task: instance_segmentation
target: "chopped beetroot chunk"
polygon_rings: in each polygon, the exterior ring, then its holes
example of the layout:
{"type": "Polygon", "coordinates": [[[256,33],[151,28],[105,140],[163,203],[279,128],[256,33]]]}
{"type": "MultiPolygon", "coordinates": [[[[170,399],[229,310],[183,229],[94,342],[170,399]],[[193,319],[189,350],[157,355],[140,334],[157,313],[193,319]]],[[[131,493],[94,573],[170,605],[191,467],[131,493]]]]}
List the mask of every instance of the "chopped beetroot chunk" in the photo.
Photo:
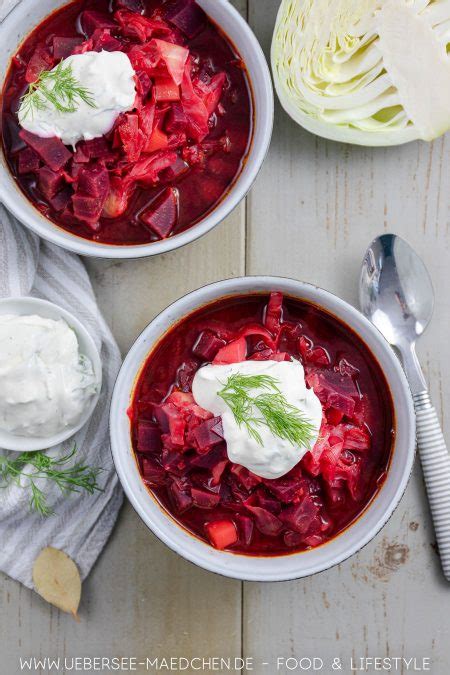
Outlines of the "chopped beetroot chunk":
{"type": "Polygon", "coordinates": [[[59,138],[42,138],[31,133],[22,128],[19,134],[23,141],[37,153],[44,163],[54,171],[58,171],[64,167],[72,156],[72,154],[64,145],[59,138]]]}
{"type": "Polygon", "coordinates": [[[267,509],[250,505],[249,503],[245,503],[246,508],[250,511],[254,519],[255,525],[260,532],[268,536],[275,536],[279,534],[283,528],[283,524],[281,520],[267,509]]]}
{"type": "Polygon", "coordinates": [[[72,203],[74,215],[78,220],[86,222],[94,231],[97,231],[99,227],[98,221],[101,213],[99,206],[98,198],[93,196],[87,195],[80,193],[75,193],[72,198],[72,203]]]}
{"type": "Polygon", "coordinates": [[[78,189],[79,191],[97,198],[101,204],[100,210],[100,212],[109,190],[109,178],[108,171],[100,164],[81,169],[78,178],[78,189]]]}
{"type": "Polygon", "coordinates": [[[229,364],[241,362],[245,360],[247,353],[247,344],[245,338],[242,337],[232,341],[224,347],[219,350],[216,355],[213,362],[214,364],[219,365],[229,364]]]}
{"type": "Polygon", "coordinates": [[[54,64],[54,58],[47,47],[41,44],[36,47],[28,63],[25,78],[28,83],[35,82],[38,78],[42,71],[51,70],[54,64]]]}
{"type": "Polygon", "coordinates": [[[200,7],[194,0],[173,0],[164,7],[165,18],[183,32],[187,37],[192,38],[200,32],[204,26],[206,18],[204,11],[200,7]]]}
{"type": "Polygon", "coordinates": [[[57,61],[64,59],[73,54],[75,49],[82,44],[83,40],[82,38],[74,37],[67,37],[55,36],[52,41],[53,45],[53,58],[57,61]]]}
{"type": "Polygon", "coordinates": [[[54,210],[58,212],[64,210],[68,205],[71,199],[72,195],[72,191],[71,186],[67,185],[65,187],[52,197],[48,200],[54,210]]]}
{"type": "Polygon", "coordinates": [[[188,122],[181,103],[175,102],[171,107],[166,117],[165,126],[166,130],[173,133],[180,132],[185,132],[187,129],[188,122]]]}
{"type": "Polygon", "coordinates": [[[115,5],[117,9],[124,9],[128,10],[132,12],[140,13],[144,11],[144,7],[143,0],[115,0],[115,5]]]}
{"type": "Polygon", "coordinates": [[[153,231],[157,234],[160,239],[165,239],[171,234],[176,225],[178,216],[178,194],[176,190],[172,188],[167,188],[155,202],[152,202],[151,206],[143,212],[140,216],[141,221],[153,231]]]}
{"type": "Polygon", "coordinates": [[[106,51],[112,52],[115,51],[122,51],[123,46],[120,40],[111,35],[111,28],[98,28],[94,30],[94,31],[90,39],[92,42],[92,50],[97,52],[106,51]]]}
{"type": "Polygon", "coordinates": [[[57,172],[53,171],[47,166],[43,166],[38,173],[39,177],[38,182],[39,188],[46,198],[46,199],[50,200],[61,190],[65,183],[64,175],[61,171],[57,172]]]}
{"type": "Polygon", "coordinates": [[[212,509],[217,506],[220,502],[220,495],[203,489],[192,487],[191,490],[191,494],[194,505],[200,508],[205,509],[212,509]]]}
{"type": "Polygon", "coordinates": [[[205,361],[210,362],[214,359],[219,349],[225,345],[225,342],[216,335],[210,331],[204,330],[200,335],[192,350],[194,355],[205,361]]]}
{"type": "Polygon", "coordinates": [[[183,513],[193,506],[193,502],[190,489],[186,484],[186,483],[179,479],[174,479],[171,484],[169,489],[175,508],[178,513],[183,513]]]}
{"type": "Polygon", "coordinates": [[[21,150],[18,156],[18,171],[21,175],[29,173],[37,173],[39,169],[40,165],[40,159],[38,154],[30,147],[27,147],[23,150],[21,150]]]}
{"type": "Polygon", "coordinates": [[[223,431],[220,417],[216,417],[205,421],[194,429],[193,434],[194,441],[199,452],[202,454],[209,451],[214,446],[223,442],[223,431]]]}
{"type": "Polygon", "coordinates": [[[152,458],[146,457],[142,457],[141,460],[142,475],[144,479],[147,484],[153,487],[165,485],[166,479],[166,473],[163,467],[159,464],[152,458]]]}
{"type": "Polygon", "coordinates": [[[305,496],[303,500],[298,505],[294,505],[284,509],[280,517],[282,521],[288,528],[301,534],[306,534],[309,530],[314,520],[317,516],[319,512],[319,508],[312,500],[310,496],[305,496]]]}
{"type": "Polygon", "coordinates": [[[162,446],[160,429],[158,425],[150,421],[144,419],[138,421],[138,429],[137,448],[140,453],[149,454],[157,453],[161,451],[162,446]]]}
{"type": "Polygon", "coordinates": [[[238,535],[235,524],[230,520],[223,520],[219,521],[207,522],[205,526],[206,533],[211,544],[216,548],[220,550],[223,550],[231,546],[236,543],[238,539],[238,535]]]}
{"type": "Polygon", "coordinates": [[[94,10],[84,10],[80,17],[80,24],[86,36],[89,37],[98,29],[115,29],[117,26],[114,21],[102,13],[94,10]]]}

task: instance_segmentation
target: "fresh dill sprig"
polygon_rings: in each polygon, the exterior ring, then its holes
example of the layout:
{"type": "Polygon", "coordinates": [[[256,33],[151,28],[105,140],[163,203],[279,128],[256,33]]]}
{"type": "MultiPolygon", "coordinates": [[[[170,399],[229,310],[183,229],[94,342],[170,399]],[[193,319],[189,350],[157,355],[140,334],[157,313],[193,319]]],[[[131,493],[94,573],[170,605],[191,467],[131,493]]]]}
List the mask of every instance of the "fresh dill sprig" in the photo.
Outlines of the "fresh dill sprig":
{"type": "Polygon", "coordinates": [[[30,113],[33,118],[35,111],[48,109],[48,103],[52,104],[59,112],[71,113],[76,111],[78,101],[83,101],[91,107],[97,107],[91,91],[81,86],[73,73],[71,64],[65,65],[64,59],[53,70],[41,72],[36,81],[30,84],[27,91],[21,98],[21,110],[24,120],[30,113]]]}
{"type": "Polygon", "coordinates": [[[249,435],[262,446],[263,442],[257,427],[267,426],[274,436],[287,440],[293,444],[307,448],[314,435],[314,427],[302,413],[299,409],[289,403],[279,389],[277,380],[271,376],[263,375],[249,375],[235,374],[230,376],[224,387],[218,394],[230,408],[238,425],[245,427],[249,435]],[[255,396],[251,396],[251,391],[256,389],[265,390],[255,396]]]}
{"type": "Polygon", "coordinates": [[[76,462],[70,467],[66,466],[74,456],[76,452],[75,445],[71,452],[59,458],[53,458],[47,455],[42,451],[21,453],[17,458],[11,459],[10,457],[0,456],[0,488],[5,488],[12,483],[24,488],[30,487],[31,493],[29,503],[31,511],[35,511],[45,518],[54,513],[47,503],[47,494],[35,483],[39,479],[44,478],[54,482],[63,494],[86,491],[90,494],[101,490],[97,482],[97,478],[102,469],[88,467],[81,462],[76,462]]]}

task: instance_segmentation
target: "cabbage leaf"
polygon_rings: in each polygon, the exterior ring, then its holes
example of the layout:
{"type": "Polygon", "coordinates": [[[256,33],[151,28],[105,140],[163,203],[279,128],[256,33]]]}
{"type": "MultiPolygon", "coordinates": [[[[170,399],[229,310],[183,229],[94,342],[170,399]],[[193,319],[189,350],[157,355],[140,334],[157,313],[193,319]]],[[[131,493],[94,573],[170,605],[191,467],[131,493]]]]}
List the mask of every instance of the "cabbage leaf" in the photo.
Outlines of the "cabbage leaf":
{"type": "Polygon", "coordinates": [[[431,140],[450,130],[450,0],[282,0],[277,19],[272,46],[272,67],[277,92],[283,106],[293,119],[311,132],[330,139],[364,145],[395,145],[418,139],[431,140]]]}

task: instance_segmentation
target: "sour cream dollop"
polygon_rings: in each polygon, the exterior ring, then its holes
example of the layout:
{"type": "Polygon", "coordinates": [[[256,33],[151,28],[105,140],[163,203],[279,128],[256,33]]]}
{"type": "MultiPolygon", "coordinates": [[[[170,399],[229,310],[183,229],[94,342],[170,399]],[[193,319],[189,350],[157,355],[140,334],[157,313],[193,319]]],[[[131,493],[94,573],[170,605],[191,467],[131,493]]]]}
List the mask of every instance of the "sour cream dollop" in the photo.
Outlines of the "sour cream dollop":
{"type": "Polygon", "coordinates": [[[98,383],[92,364],[88,358],[80,354],[77,336],[64,320],[57,321],[33,315],[26,316],[0,315],[0,428],[18,436],[35,436],[45,438],[55,435],[78,423],[98,388],[98,383]]]}
{"type": "MultiPolygon", "coordinates": [[[[267,361],[250,361],[228,365],[208,365],[199,369],[195,375],[192,387],[193,396],[197,404],[222,419],[222,424],[229,460],[244,466],[258,476],[268,479],[276,479],[288,473],[316,443],[322,421],[322,406],[314,392],[306,387],[303,365],[298,361],[285,362],[267,361]],[[274,378],[277,382],[277,386],[289,404],[297,408],[313,427],[313,433],[307,447],[300,447],[273,434],[267,425],[258,425],[257,429],[261,437],[262,445],[250,435],[244,425],[238,426],[232,411],[225,401],[218,395],[227,382],[229,377],[235,374],[248,375],[266,375],[274,378]]],[[[253,398],[265,390],[256,389],[250,393],[253,398]]],[[[262,416],[254,410],[255,417],[262,416]]]]}
{"type": "MultiPolygon", "coordinates": [[[[77,97],[75,100],[76,110],[72,112],[61,112],[41,95],[45,108],[35,109],[30,113],[22,102],[18,112],[19,124],[28,131],[42,138],[59,137],[65,145],[74,145],[81,140],[90,140],[102,136],[110,131],[119,115],[133,108],[136,94],[135,83],[135,72],[127,55],[118,51],[110,52],[106,51],[96,52],[90,51],[85,53],[71,56],[64,60],[64,67],[70,66],[74,77],[79,85],[88,91],[95,107],[77,97]]],[[[49,83],[49,90],[53,86],[49,83]]]]}

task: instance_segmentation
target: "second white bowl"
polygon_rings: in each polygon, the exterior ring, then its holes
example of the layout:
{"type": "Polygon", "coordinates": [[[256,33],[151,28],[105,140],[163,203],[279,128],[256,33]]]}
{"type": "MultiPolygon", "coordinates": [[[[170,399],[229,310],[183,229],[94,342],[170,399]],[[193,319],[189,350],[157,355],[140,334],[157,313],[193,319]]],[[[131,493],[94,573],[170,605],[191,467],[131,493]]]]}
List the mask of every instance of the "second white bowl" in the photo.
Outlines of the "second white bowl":
{"type": "Polygon", "coordinates": [[[0,300],[0,314],[27,315],[36,315],[46,318],[56,320],[63,319],[76,334],[79,346],[80,353],[86,356],[91,361],[98,383],[98,389],[77,425],[69,427],[60,433],[47,438],[17,436],[0,429],[0,448],[15,451],[36,451],[51,448],[65,441],[76,433],[87,423],[94,411],[99,399],[102,383],[102,366],[100,356],[94,341],[87,329],[75,316],[58,306],[46,300],[30,297],[20,297],[16,298],[9,298],[0,300]]]}
{"type": "MultiPolygon", "coordinates": [[[[254,34],[246,22],[228,0],[198,0],[199,4],[235,45],[246,66],[253,94],[254,114],[254,127],[252,144],[241,172],[229,191],[215,209],[199,222],[187,230],[167,239],[143,245],[109,245],[83,239],[64,230],[43,216],[33,205],[18,187],[8,167],[4,154],[0,150],[0,201],[24,224],[43,238],[78,254],[102,258],[140,258],[168,252],[191,242],[204,235],[226,218],[245,196],[251,187],[260,169],[268,150],[273,129],[274,100],[270,72],[263,52],[254,34]]],[[[11,58],[25,37],[50,13],[66,4],[66,0],[41,0],[38,4],[33,0],[21,0],[0,26],[0,82],[4,81],[11,58]]]]}
{"type": "Polygon", "coordinates": [[[303,282],[277,277],[245,277],[220,282],[204,287],[185,296],[169,307],[153,320],[136,341],[125,360],[117,380],[111,404],[110,425],[112,451],[118,474],[129,500],[148,527],[171,548],[187,559],[208,570],[239,579],[255,581],[281,581],[307,576],[324,570],[341,562],[359,550],[373,538],[389,519],[404,493],[412,469],[415,453],[415,419],[409,386],[398,359],[381,334],[362,314],[346,302],[326,291],[303,282]],[[197,309],[225,296],[265,293],[278,290],[286,295],[311,302],[329,312],[349,326],[365,343],[381,367],[391,391],[395,415],[396,437],[387,477],[378,494],[358,519],[341,534],[322,546],[303,552],[283,556],[257,557],[216,550],[181,527],[150,496],[140,476],[131,442],[130,423],[127,415],[137,378],[149,354],[160,339],[173,325],[197,309]]]}

